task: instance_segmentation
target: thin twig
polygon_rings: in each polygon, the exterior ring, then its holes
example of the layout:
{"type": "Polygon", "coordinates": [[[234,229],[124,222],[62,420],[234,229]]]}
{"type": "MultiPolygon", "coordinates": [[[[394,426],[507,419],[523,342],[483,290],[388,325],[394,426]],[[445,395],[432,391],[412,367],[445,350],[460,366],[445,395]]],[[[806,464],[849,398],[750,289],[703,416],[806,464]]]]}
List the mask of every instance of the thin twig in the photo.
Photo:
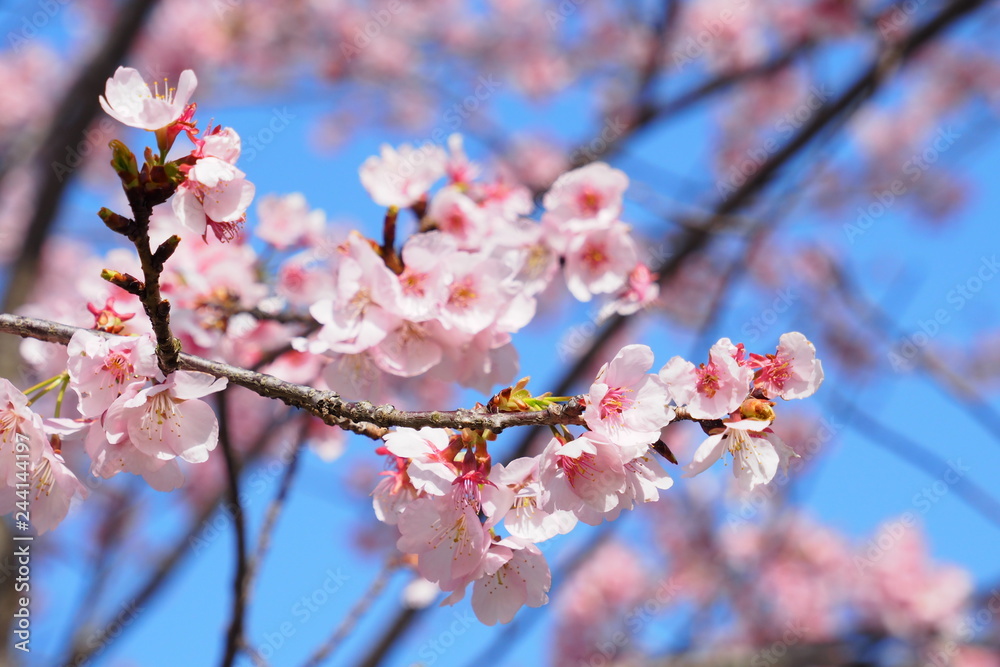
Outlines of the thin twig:
{"type": "Polygon", "coordinates": [[[221,664],[225,667],[231,667],[234,663],[241,645],[249,588],[249,570],[247,560],[245,517],[240,499],[239,479],[240,467],[230,436],[227,391],[223,391],[218,396],[219,440],[226,464],[228,494],[233,514],[233,521],[235,532],[235,549],[236,565],[233,583],[233,597],[230,622],[227,632],[224,657],[221,664]]]}
{"type": "Polygon", "coordinates": [[[334,632],[310,657],[303,665],[303,667],[319,667],[338,647],[373,604],[387,584],[397,567],[397,557],[395,553],[387,559],[377,576],[367,590],[357,602],[334,632]]]}
{"type": "MultiPolygon", "coordinates": [[[[176,542],[173,548],[161,558],[146,581],[135,594],[127,598],[127,603],[132,605],[135,609],[142,609],[162,588],[186,556],[191,553],[194,541],[203,530],[207,522],[217,511],[226,493],[226,489],[220,488],[212,499],[206,502],[201,512],[191,521],[184,536],[176,542]]],[[[134,628],[135,624],[121,625],[116,619],[112,619],[99,631],[87,634],[84,627],[79,628],[71,644],[72,648],[69,656],[62,661],[64,667],[73,667],[86,664],[95,653],[107,651],[110,644],[122,637],[129,628],[134,628]]],[[[271,435],[274,431],[269,430],[262,433],[250,449],[246,460],[253,460],[263,452],[269,444],[271,435]]]]}
{"type": "Polygon", "coordinates": [[[269,550],[274,528],[286,501],[296,474],[304,445],[310,417],[302,414],[298,437],[292,448],[292,456],[285,469],[277,494],[269,505],[260,531],[254,553],[248,564],[247,581],[246,585],[248,589],[252,590],[255,578],[266,555],[269,550]]]}

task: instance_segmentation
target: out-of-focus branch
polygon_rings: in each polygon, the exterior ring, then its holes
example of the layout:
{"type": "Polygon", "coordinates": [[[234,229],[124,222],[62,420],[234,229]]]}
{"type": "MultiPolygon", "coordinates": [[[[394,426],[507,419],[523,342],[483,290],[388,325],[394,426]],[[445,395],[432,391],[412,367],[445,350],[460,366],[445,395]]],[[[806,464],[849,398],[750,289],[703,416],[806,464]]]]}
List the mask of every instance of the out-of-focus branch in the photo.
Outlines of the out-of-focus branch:
{"type": "Polygon", "coordinates": [[[247,541],[245,519],[240,497],[239,479],[240,467],[230,436],[227,390],[218,394],[219,439],[226,465],[228,498],[233,513],[235,552],[235,571],[233,581],[233,597],[230,622],[226,635],[225,650],[222,662],[223,667],[231,667],[235,662],[243,637],[243,629],[247,602],[249,595],[249,570],[246,545],[247,541]]]}
{"type": "MultiPolygon", "coordinates": [[[[653,125],[691,107],[715,94],[720,93],[746,81],[773,74],[788,66],[812,46],[812,42],[801,42],[793,45],[775,58],[762,63],[723,73],[666,102],[658,103],[649,100],[644,88],[631,116],[621,132],[608,141],[597,151],[586,144],[570,154],[574,156],[570,168],[576,168],[594,161],[607,158],[616,153],[631,139],[653,125]]],[[[610,117],[605,119],[605,124],[616,120],[610,117]]]]}
{"type": "Polygon", "coordinates": [[[397,557],[394,555],[389,558],[367,590],[357,602],[331,636],[320,646],[316,650],[303,665],[303,667],[318,667],[335,651],[361,618],[366,614],[387,584],[398,565],[396,561],[397,557]]]}
{"type": "MultiPolygon", "coordinates": [[[[835,396],[833,410],[835,414],[844,415],[847,425],[854,428],[872,443],[895,454],[898,458],[926,473],[933,478],[939,476],[949,468],[949,463],[921,444],[883,423],[855,403],[849,401],[843,396],[835,396]]],[[[1000,528],[1000,502],[984,489],[964,475],[959,475],[957,481],[951,484],[955,495],[971,508],[996,526],[1000,528]]]]}
{"type": "MultiPolygon", "coordinates": [[[[134,609],[142,609],[162,588],[184,558],[192,553],[191,545],[204,528],[206,523],[218,509],[227,492],[227,488],[220,488],[211,499],[204,504],[202,511],[192,519],[185,535],[177,540],[172,549],[159,560],[156,566],[150,569],[150,574],[146,581],[135,594],[126,600],[134,609]]],[[[69,654],[62,662],[64,667],[73,667],[86,664],[95,653],[106,651],[111,643],[121,638],[132,625],[123,625],[114,617],[100,630],[87,635],[88,627],[84,626],[78,627],[75,635],[70,643],[71,647],[69,654]]],[[[268,430],[263,432],[250,449],[246,461],[255,460],[270,445],[270,436],[276,431],[268,430]]]]}
{"type": "MultiPolygon", "coordinates": [[[[31,206],[32,216],[9,277],[2,309],[5,313],[14,311],[25,302],[37,278],[42,247],[50,232],[58,211],[62,195],[72,178],[71,173],[59,177],[49,170],[63,161],[67,147],[76,145],[99,111],[98,97],[104,82],[124,59],[141,32],[141,28],[149,14],[159,4],[154,0],[132,0],[123,5],[116,22],[100,42],[100,46],[65,93],[54,111],[50,125],[39,148],[32,159],[43,176],[31,206]]],[[[0,377],[12,376],[16,356],[11,348],[0,343],[0,377]]]]}
{"type": "MultiPolygon", "coordinates": [[[[985,4],[985,0],[961,0],[947,5],[930,20],[900,41],[889,46],[865,68],[841,94],[825,104],[779,149],[768,158],[734,193],[718,202],[708,223],[700,228],[687,228],[682,231],[673,254],[655,269],[662,285],[678,273],[688,259],[706,248],[714,235],[731,224],[728,217],[748,203],[806,146],[831,124],[856,111],[862,103],[873,95],[887,78],[920,49],[957,21],[985,4]]],[[[586,369],[592,366],[594,357],[622,330],[629,316],[615,315],[608,319],[594,338],[589,348],[563,376],[554,391],[558,394],[567,394],[586,369]]],[[[525,434],[512,455],[513,458],[526,455],[530,450],[534,435],[531,431],[525,434]]]]}

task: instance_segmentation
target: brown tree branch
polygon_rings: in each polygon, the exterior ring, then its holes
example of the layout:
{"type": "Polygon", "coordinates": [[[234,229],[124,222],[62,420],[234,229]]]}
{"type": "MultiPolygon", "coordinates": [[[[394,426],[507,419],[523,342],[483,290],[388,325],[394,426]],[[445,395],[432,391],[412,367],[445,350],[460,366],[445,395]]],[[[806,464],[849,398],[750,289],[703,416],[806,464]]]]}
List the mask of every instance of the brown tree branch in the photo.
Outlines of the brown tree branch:
{"type": "MultiPolygon", "coordinates": [[[[381,436],[388,427],[424,427],[487,430],[497,433],[513,426],[534,425],[583,425],[583,400],[575,397],[563,404],[552,405],[546,410],[528,412],[491,413],[482,408],[441,411],[401,411],[390,405],[377,406],[367,401],[346,401],[334,392],[321,390],[281,380],[269,375],[182,353],[179,357],[179,369],[204,372],[247,388],[262,396],[277,399],[293,407],[299,407],[318,417],[328,424],[356,430],[352,425],[361,425],[364,434],[381,436]]],[[[0,313],[0,332],[13,334],[65,345],[80,328],[40,319],[0,313]]]]}
{"type": "Polygon", "coordinates": [[[228,499],[233,512],[235,552],[235,571],[233,579],[233,596],[230,622],[226,635],[225,650],[222,662],[223,667],[232,667],[242,644],[244,622],[249,591],[249,570],[246,545],[247,541],[245,519],[240,497],[239,475],[240,465],[230,437],[230,419],[227,396],[228,391],[224,390],[217,397],[217,408],[219,423],[219,440],[226,464],[228,499]]]}

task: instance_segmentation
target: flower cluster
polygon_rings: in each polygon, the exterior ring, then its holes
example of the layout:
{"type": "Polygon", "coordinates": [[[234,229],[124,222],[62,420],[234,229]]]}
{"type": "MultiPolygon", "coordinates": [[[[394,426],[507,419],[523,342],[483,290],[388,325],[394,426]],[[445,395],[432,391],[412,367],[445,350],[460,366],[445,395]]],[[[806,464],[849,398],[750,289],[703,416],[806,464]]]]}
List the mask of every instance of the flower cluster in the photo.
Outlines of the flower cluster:
{"type": "Polygon", "coordinates": [[[172,207],[182,227],[205,237],[209,227],[220,240],[231,240],[236,236],[255,193],[255,187],[235,165],[241,151],[241,140],[232,128],[210,127],[199,138],[193,118],[196,106],[189,101],[197,85],[197,78],[191,70],[182,71],[176,90],[165,84],[162,93],[156,85],[152,91],[139,72],[132,68],[119,67],[112,78],[107,80],[105,95],[100,98],[101,107],[112,117],[128,126],[151,131],[156,134],[159,155],[147,155],[147,170],[143,179],[136,170],[135,157],[126,152],[124,163],[116,166],[125,183],[141,183],[145,180],[156,182],[158,167],[176,195],[172,199],[172,207]],[[165,160],[180,133],[187,133],[195,147],[189,154],[169,162],[165,160]]]}
{"type": "Polygon", "coordinates": [[[534,317],[537,296],[550,285],[560,266],[571,294],[584,302],[599,294],[617,296],[612,308],[631,313],[657,298],[655,277],[642,262],[627,225],[621,222],[622,197],[629,181],[623,172],[598,162],[568,173],[555,182],[545,198],[541,224],[525,216],[533,209],[528,188],[499,179],[482,183],[474,180],[481,170],[465,156],[459,135],[451,136],[448,151],[435,145],[383,147],[380,157],[370,157],[361,168],[361,181],[375,202],[389,207],[385,223],[391,234],[382,244],[353,233],[337,248],[334,287],[311,304],[310,314],[324,326],[299,348],[334,358],[326,379],[332,387],[350,396],[370,393],[363,381],[373,373],[345,373],[345,368],[374,369],[399,377],[412,377],[429,372],[437,378],[486,391],[515,377],[516,361],[510,338],[534,317]],[[417,219],[418,231],[404,242],[398,255],[392,245],[397,216],[402,208],[411,208],[417,219]],[[446,176],[449,183],[431,195],[430,187],[446,176]]]}
{"type": "Polygon", "coordinates": [[[180,487],[184,478],[176,459],[194,463],[205,462],[218,441],[218,423],[213,409],[200,398],[225,388],[227,380],[196,372],[177,371],[165,377],[157,367],[154,341],[147,335],[108,338],[94,331],[79,330],[66,346],[69,357],[67,371],[35,387],[42,394],[59,385],[63,394],[68,387],[77,395],[78,419],[43,419],[31,409],[29,399],[6,380],[0,380],[0,425],[3,429],[0,450],[0,511],[13,511],[18,500],[30,503],[32,523],[40,533],[55,527],[66,515],[73,495],[87,496],[87,490],[61,457],[63,441],[81,441],[90,461],[91,475],[107,479],[123,471],[142,476],[150,486],[164,492],[180,487]]]}
{"type": "MultiPolygon", "coordinates": [[[[733,455],[735,476],[746,490],[773,480],[779,466],[795,454],[769,428],[775,417],[771,398],[800,398],[815,392],[824,376],[812,345],[798,332],[782,335],[776,355],[754,355],[724,338],[711,348],[708,363],[697,366],[676,356],[653,374],[654,353],[645,345],[628,345],[600,370],[586,397],[583,418],[588,430],[574,437],[566,428],[556,432],[540,455],[515,459],[506,465],[491,463],[484,435],[468,431],[453,433],[438,429],[400,429],[385,436],[381,452],[389,457],[390,469],[373,494],[376,514],[381,521],[399,526],[398,549],[415,557],[418,574],[451,593],[446,604],[461,599],[468,584],[475,585],[471,603],[482,623],[509,622],[520,607],[544,605],[551,576],[537,544],[571,530],[579,521],[594,526],[642,503],[653,502],[673,483],[651,449],[667,425],[680,417],[700,421],[711,434],[685,469],[687,477],[703,471],[727,450],[733,455]]],[[[561,399],[529,396],[524,381],[495,397],[490,406],[505,411],[542,409],[561,399]]]]}

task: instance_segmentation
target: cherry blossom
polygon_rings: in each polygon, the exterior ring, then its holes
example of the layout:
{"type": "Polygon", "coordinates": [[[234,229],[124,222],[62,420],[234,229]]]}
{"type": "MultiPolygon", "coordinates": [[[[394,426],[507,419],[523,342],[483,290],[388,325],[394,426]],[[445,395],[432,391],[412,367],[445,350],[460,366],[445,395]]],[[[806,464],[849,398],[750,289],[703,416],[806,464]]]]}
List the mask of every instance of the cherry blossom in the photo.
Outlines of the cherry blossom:
{"type": "Polygon", "coordinates": [[[369,157],[361,167],[360,175],[362,184],[375,202],[381,206],[403,208],[411,206],[427,193],[431,186],[445,174],[447,155],[440,147],[429,144],[416,148],[408,144],[403,144],[397,149],[386,144],[382,146],[380,156],[369,157]]]}
{"type": "Polygon", "coordinates": [[[606,228],[616,221],[621,213],[623,192],[628,188],[628,177],[621,171],[601,162],[594,162],[588,165],[561,175],[553,184],[543,199],[547,220],[564,232],[578,232],[606,228]]]}
{"type": "Polygon", "coordinates": [[[115,401],[109,408],[93,425],[88,432],[84,448],[92,460],[90,473],[107,480],[120,472],[127,472],[139,475],[154,489],[165,492],[179,488],[185,479],[176,459],[166,459],[139,449],[128,436],[128,429],[126,403],[137,395],[142,389],[142,383],[136,382],[129,385],[122,394],[123,400],[115,401]]]}
{"type": "Polygon", "coordinates": [[[638,252],[626,226],[618,224],[610,227],[575,236],[566,249],[566,259],[565,274],[567,286],[572,294],[581,301],[590,301],[592,294],[604,294],[616,292],[625,286],[629,276],[638,263],[638,252]]]}
{"type": "Polygon", "coordinates": [[[652,349],[644,345],[630,345],[622,348],[612,361],[602,367],[590,389],[588,402],[584,417],[591,430],[602,434],[622,448],[632,453],[629,459],[642,454],[648,445],[659,439],[661,431],[673,418],[675,412],[667,404],[669,400],[667,389],[659,377],[648,373],[654,362],[652,349]]]}
{"type": "Polygon", "coordinates": [[[551,572],[541,552],[534,544],[515,538],[507,538],[492,545],[483,563],[483,575],[475,581],[472,597],[472,607],[478,619],[487,626],[499,623],[509,623],[522,606],[539,607],[549,602],[547,593],[551,585],[551,572]]]}
{"type": "Polygon", "coordinates": [[[108,79],[105,90],[105,95],[100,97],[100,103],[105,112],[123,124],[137,128],[153,131],[166,127],[180,118],[184,111],[197,84],[197,79],[193,71],[185,70],[181,73],[176,90],[171,88],[164,81],[164,91],[160,91],[157,85],[151,90],[137,70],[126,67],[119,67],[112,78],[108,79]]]}
{"type": "MultiPolygon", "coordinates": [[[[87,497],[88,491],[66,464],[62,456],[55,451],[47,439],[40,440],[30,438],[29,445],[35,451],[28,461],[26,468],[26,477],[28,482],[27,505],[29,509],[30,524],[39,535],[51,530],[58,526],[68,514],[72,502],[75,497],[83,499],[87,497]]],[[[14,485],[0,486],[0,514],[8,514],[14,511],[23,497],[14,485]]]]}
{"type": "Polygon", "coordinates": [[[780,338],[777,353],[773,355],[751,355],[750,359],[751,367],[755,368],[754,385],[769,397],[780,397],[784,399],[793,399],[804,398],[812,395],[823,381],[823,370],[821,362],[817,359],[814,346],[799,332],[784,333],[780,338]]]}
{"type": "Polygon", "coordinates": [[[162,377],[156,362],[154,341],[148,336],[108,338],[82,329],[74,335],[67,347],[69,372],[73,389],[79,395],[79,409],[82,416],[91,418],[100,417],[129,384],[149,378],[162,377]]]}
{"type": "Polygon", "coordinates": [[[294,193],[281,197],[269,195],[262,198],[257,205],[257,210],[259,221],[255,229],[256,235],[280,250],[284,250],[299,244],[308,244],[320,240],[326,226],[326,217],[323,210],[310,210],[305,198],[301,193],[294,193]]]}
{"type": "Polygon", "coordinates": [[[246,174],[232,164],[216,157],[206,156],[196,162],[187,173],[187,178],[171,201],[174,212],[182,226],[205,238],[210,227],[219,240],[232,240],[236,236],[239,225],[244,221],[247,209],[252,201],[256,187],[246,179],[246,174]]]}
{"type": "Polygon", "coordinates": [[[659,372],[659,376],[667,385],[676,404],[685,406],[690,415],[699,419],[715,419],[724,417],[738,408],[748,394],[752,372],[748,367],[738,364],[736,360],[737,348],[728,338],[722,338],[709,350],[709,363],[698,366],[677,356],[673,357],[659,372]]]}
{"type": "Polygon", "coordinates": [[[727,452],[733,456],[733,474],[743,489],[749,491],[762,484],[766,484],[772,480],[780,467],[786,470],[789,459],[797,455],[769,428],[770,422],[754,419],[724,420],[725,430],[709,436],[697,449],[690,464],[684,467],[686,478],[703,472],[727,452]]]}
{"type": "Polygon", "coordinates": [[[600,434],[588,432],[566,443],[557,438],[553,438],[542,453],[539,468],[540,481],[550,494],[550,500],[546,510],[571,510],[583,522],[594,525],[602,521],[604,514],[616,508],[619,503],[619,493],[625,488],[625,476],[620,449],[600,434]]]}
{"type": "Polygon", "coordinates": [[[504,526],[512,536],[537,543],[568,532],[575,526],[578,520],[571,511],[558,509],[550,512],[544,508],[548,505],[547,492],[541,485],[539,478],[539,459],[535,457],[522,457],[511,461],[508,465],[495,464],[491,475],[498,485],[508,486],[516,494],[511,508],[504,518],[504,526]]]}
{"type": "Polygon", "coordinates": [[[121,408],[122,414],[118,427],[107,432],[109,442],[115,442],[126,436],[139,451],[163,460],[169,460],[178,457],[192,463],[204,462],[218,443],[218,423],[212,407],[199,399],[209,394],[220,391],[226,387],[227,380],[196,372],[175,371],[163,382],[141,390],[133,396],[124,393],[109,410],[121,408]]]}

